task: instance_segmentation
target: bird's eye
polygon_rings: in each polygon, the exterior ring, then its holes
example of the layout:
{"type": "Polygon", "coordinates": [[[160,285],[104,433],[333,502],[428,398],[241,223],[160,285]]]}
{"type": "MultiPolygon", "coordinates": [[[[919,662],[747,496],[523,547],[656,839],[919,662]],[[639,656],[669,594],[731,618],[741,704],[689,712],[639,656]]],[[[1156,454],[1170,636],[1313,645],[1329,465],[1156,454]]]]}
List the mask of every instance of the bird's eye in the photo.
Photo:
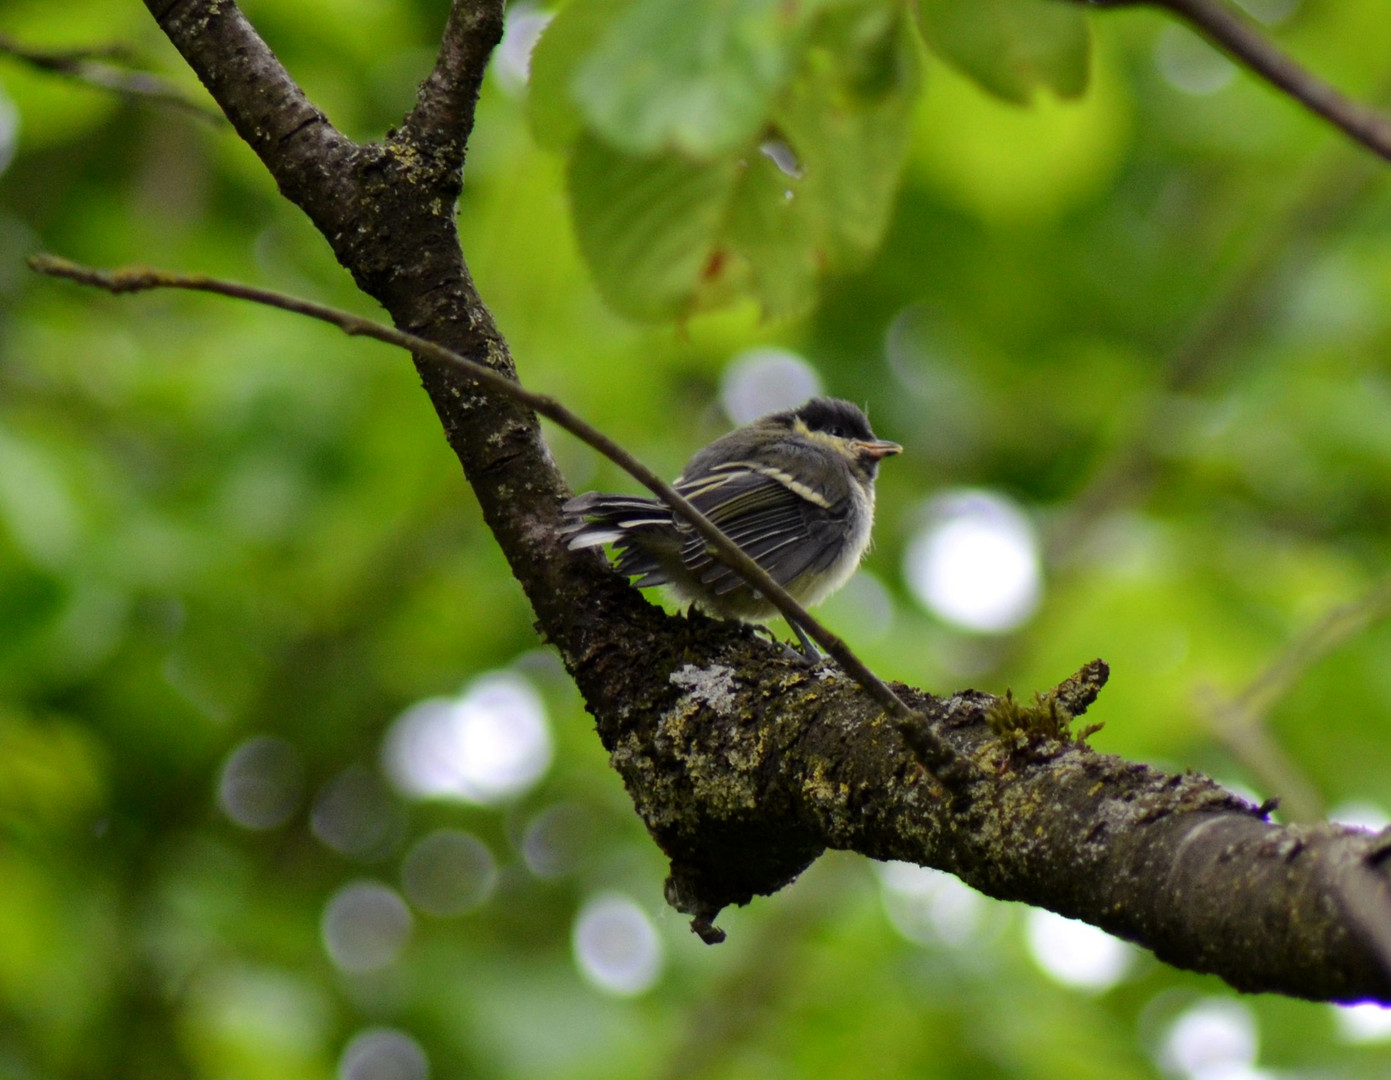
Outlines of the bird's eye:
{"type": "Polygon", "coordinates": [[[839,425],[834,425],[827,428],[827,433],[831,436],[837,438],[843,438],[845,434],[844,430],[839,425]]]}

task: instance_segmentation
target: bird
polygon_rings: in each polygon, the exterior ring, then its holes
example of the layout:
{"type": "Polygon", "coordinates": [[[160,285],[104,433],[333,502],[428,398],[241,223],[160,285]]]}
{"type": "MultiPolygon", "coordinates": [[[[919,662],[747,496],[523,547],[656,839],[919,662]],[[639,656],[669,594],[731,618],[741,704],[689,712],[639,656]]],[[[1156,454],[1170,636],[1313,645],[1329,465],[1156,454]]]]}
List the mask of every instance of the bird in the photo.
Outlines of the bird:
{"type": "MultiPolygon", "coordinates": [[[[796,408],[770,413],[715,440],[693,455],[672,485],[803,606],[819,604],[850,578],[870,546],[875,504],[875,481],[881,460],[902,451],[900,444],[876,437],[864,412],[850,401],[816,396],[796,408]]],[[[705,540],[660,499],[590,491],[566,502],[562,509],[566,522],[561,528],[571,550],[613,544],[615,568],[641,588],[666,585],[677,598],[719,618],[759,622],[778,614],[773,604],[713,555],[705,540]]],[[[806,660],[815,664],[820,655],[801,627],[792,622],[806,660]]]]}

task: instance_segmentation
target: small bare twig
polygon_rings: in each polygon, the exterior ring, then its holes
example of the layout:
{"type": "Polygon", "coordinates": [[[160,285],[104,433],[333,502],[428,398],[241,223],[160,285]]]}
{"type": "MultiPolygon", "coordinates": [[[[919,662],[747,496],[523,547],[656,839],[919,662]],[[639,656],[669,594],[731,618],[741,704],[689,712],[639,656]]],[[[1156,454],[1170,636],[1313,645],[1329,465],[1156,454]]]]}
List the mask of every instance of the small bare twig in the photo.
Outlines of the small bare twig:
{"type": "Polygon", "coordinates": [[[1316,787],[1272,737],[1266,723],[1271,709],[1284,698],[1312,666],[1375,623],[1391,615],[1391,577],[1380,582],[1360,598],[1334,608],[1296,638],[1230,702],[1209,701],[1205,711],[1213,733],[1241,763],[1279,796],[1290,820],[1317,821],[1325,817],[1323,801],[1316,787]]]}
{"type": "Polygon", "coordinates": [[[1352,100],[1296,62],[1245,16],[1224,0],[1073,0],[1096,7],[1127,7],[1147,5],[1165,9],[1192,25],[1196,30],[1256,74],[1341,130],[1351,138],[1384,159],[1391,160],[1391,118],[1352,100]]]}
{"type": "Polygon", "coordinates": [[[1326,814],[1324,801],[1319,789],[1273,736],[1266,723],[1265,714],[1246,713],[1238,704],[1224,701],[1210,686],[1200,686],[1195,694],[1197,712],[1212,734],[1259,783],[1263,792],[1273,794],[1266,804],[1272,812],[1278,805],[1283,821],[1310,823],[1323,820],[1326,814]]]}
{"type": "Polygon", "coordinates": [[[0,34],[0,55],[7,55],[34,68],[134,99],[173,107],[213,124],[226,124],[226,119],[221,113],[188,96],[171,82],[157,75],[120,66],[130,62],[129,51],[121,45],[98,46],[79,50],[44,50],[23,46],[7,35],[0,34]]]}
{"type": "Polygon", "coordinates": [[[862,687],[894,717],[911,748],[925,767],[943,779],[963,779],[964,762],[941,738],[850,650],[843,640],[814,619],[786,590],[685,498],[621,446],[550,397],[530,391],[508,377],[429,340],[344,311],[277,292],[200,275],[182,275],[140,266],[103,271],[48,254],[30,256],[29,266],[37,272],[101,288],[116,294],[171,288],[213,293],[266,305],[329,323],[351,336],[369,337],[465,371],[471,380],[517,400],[575,436],[626,471],[696,529],[722,561],[769,600],[788,621],[797,623],[862,687]]]}
{"type": "Polygon", "coordinates": [[[1232,6],[1222,0],[1157,0],[1158,4],[1184,19],[1205,36],[1261,77],[1340,129],[1350,137],[1383,158],[1391,161],[1391,119],[1368,107],[1348,98],[1335,88],[1301,66],[1232,6]]]}
{"type": "Polygon", "coordinates": [[[1357,599],[1333,608],[1289,645],[1287,649],[1238,696],[1233,704],[1249,715],[1264,714],[1293,687],[1309,668],[1378,621],[1391,615],[1391,579],[1385,579],[1357,599]]]}

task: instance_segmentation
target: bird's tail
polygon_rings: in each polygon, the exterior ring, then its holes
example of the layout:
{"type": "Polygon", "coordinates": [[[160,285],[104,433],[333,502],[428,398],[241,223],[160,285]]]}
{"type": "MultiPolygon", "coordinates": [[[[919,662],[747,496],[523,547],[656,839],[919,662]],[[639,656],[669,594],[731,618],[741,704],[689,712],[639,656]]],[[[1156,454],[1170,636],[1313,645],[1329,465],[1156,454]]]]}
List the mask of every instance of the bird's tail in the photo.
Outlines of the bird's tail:
{"type": "Polygon", "coordinates": [[[589,492],[567,502],[562,509],[568,520],[560,529],[561,535],[569,537],[567,546],[571,549],[589,548],[614,543],[617,555],[615,567],[627,576],[640,576],[635,585],[642,588],[669,583],[669,576],[652,552],[673,547],[678,550],[681,544],[670,509],[656,499],[625,495],[589,492]]]}

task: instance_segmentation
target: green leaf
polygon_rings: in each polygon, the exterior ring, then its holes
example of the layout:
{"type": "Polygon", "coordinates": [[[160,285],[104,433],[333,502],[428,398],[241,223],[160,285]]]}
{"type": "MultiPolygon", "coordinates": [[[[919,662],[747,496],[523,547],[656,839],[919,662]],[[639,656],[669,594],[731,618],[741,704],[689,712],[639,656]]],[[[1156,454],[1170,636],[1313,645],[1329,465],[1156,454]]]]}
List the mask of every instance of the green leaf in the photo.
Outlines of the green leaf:
{"type": "Polygon", "coordinates": [[[923,36],[931,49],[995,96],[1020,104],[1029,104],[1037,87],[1047,87],[1063,98],[1079,97],[1087,88],[1090,56],[1089,29],[1083,12],[1058,0],[917,0],[923,36]]]}
{"type": "Polygon", "coordinates": [[[781,0],[636,0],[613,20],[574,75],[569,87],[593,131],[619,150],[641,155],[675,150],[707,161],[745,146],[764,125],[774,97],[795,66],[803,30],[817,4],[789,4],[781,0]]]}
{"type": "Polygon", "coordinates": [[[784,174],[776,164],[761,152],[743,162],[738,183],[733,191],[718,250],[724,253],[723,280],[726,289],[751,294],[758,300],[766,317],[779,318],[800,314],[813,303],[825,232],[824,207],[802,197],[800,182],[784,174]]]}
{"type": "Polygon", "coordinates": [[[715,251],[716,238],[737,181],[737,161],[730,159],[703,165],[675,155],[639,157],[615,150],[588,134],[575,145],[569,168],[569,182],[577,240],[602,295],[618,312],[638,320],[664,320],[692,314],[702,282],[721,262],[715,251]]]}
{"type": "Polygon", "coordinates": [[[798,198],[817,207],[824,234],[821,256],[827,266],[840,269],[852,265],[879,246],[889,219],[911,139],[911,116],[920,85],[920,60],[907,19],[898,9],[877,4],[862,4],[830,14],[818,29],[800,68],[774,115],[775,123],[802,163],[803,178],[798,198]]]}
{"type": "Polygon", "coordinates": [[[560,11],[543,32],[532,53],[527,102],[528,117],[538,144],[553,150],[563,149],[575,141],[585,129],[585,119],[572,93],[572,84],[577,70],[618,17],[632,4],[633,0],[575,0],[560,11]]]}
{"type": "Polygon", "coordinates": [[[621,313],[640,320],[683,317],[746,297],[756,300],[767,317],[780,318],[802,313],[813,303],[819,274],[852,265],[878,246],[889,217],[910,138],[909,112],[919,81],[917,52],[907,19],[895,5],[865,0],[828,12],[808,40],[799,68],[771,110],[771,123],[735,151],[709,163],[697,163],[675,152],[639,156],[611,148],[598,136],[588,135],[577,145],[571,167],[572,204],[581,249],[605,298],[621,313]]]}
{"type": "Polygon", "coordinates": [[[817,266],[816,248],[824,229],[789,188],[794,182],[760,153],[728,157],[716,163],[696,164],[676,154],[642,158],[614,150],[588,136],[578,143],[571,162],[570,179],[576,234],[582,252],[606,301],[623,315],[643,322],[679,319],[729,304],[743,296],[755,297],[769,316],[786,316],[803,310],[811,303],[817,266]]]}

